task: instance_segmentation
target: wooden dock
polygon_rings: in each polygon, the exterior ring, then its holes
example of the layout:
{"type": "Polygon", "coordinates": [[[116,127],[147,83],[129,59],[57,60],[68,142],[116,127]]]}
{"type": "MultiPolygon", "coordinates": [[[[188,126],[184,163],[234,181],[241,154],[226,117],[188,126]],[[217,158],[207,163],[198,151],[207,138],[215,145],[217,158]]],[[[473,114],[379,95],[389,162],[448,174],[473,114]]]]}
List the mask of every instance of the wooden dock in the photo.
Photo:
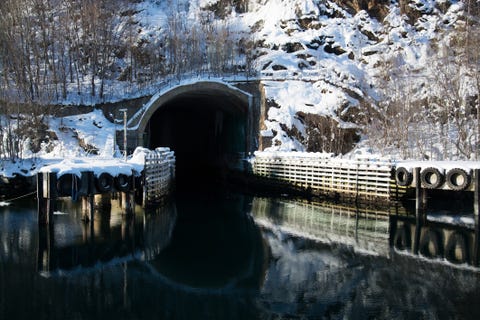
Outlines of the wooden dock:
{"type": "Polygon", "coordinates": [[[144,154],[143,162],[137,163],[129,162],[118,159],[109,159],[104,161],[83,159],[74,161],[68,161],[42,168],[37,177],[38,219],[40,225],[52,224],[56,200],[61,197],[68,197],[74,200],[81,200],[85,221],[92,221],[95,205],[108,205],[112,199],[119,199],[120,203],[126,214],[130,215],[134,211],[136,194],[141,194],[144,207],[156,205],[170,194],[173,188],[175,176],[175,159],[174,152],[167,148],[158,148],[154,150],[141,149],[144,154]]]}
{"type": "Polygon", "coordinates": [[[302,153],[283,153],[257,152],[253,161],[253,173],[259,176],[284,181],[296,186],[309,190],[314,194],[322,194],[334,197],[345,197],[357,200],[381,200],[388,201],[393,193],[397,191],[395,183],[392,179],[392,164],[388,161],[384,161],[364,159],[352,160],[335,158],[328,154],[302,153]]]}

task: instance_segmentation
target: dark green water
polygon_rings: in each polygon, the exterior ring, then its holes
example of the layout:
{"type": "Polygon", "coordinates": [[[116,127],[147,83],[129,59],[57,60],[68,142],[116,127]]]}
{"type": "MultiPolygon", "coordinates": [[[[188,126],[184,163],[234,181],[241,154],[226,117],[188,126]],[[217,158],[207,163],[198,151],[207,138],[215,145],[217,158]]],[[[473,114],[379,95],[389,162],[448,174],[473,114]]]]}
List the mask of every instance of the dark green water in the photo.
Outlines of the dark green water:
{"type": "Polygon", "coordinates": [[[37,229],[35,201],[16,202],[0,208],[0,319],[480,319],[480,272],[468,263],[453,264],[442,258],[428,258],[410,253],[411,249],[397,250],[392,247],[392,226],[402,220],[413,226],[415,221],[407,217],[391,219],[386,212],[367,211],[327,205],[321,206],[293,200],[260,198],[216,192],[199,195],[179,196],[169,204],[153,212],[137,212],[134,218],[128,220],[113,208],[109,213],[96,213],[94,226],[83,224],[77,207],[61,203],[52,229],[37,229]]]}

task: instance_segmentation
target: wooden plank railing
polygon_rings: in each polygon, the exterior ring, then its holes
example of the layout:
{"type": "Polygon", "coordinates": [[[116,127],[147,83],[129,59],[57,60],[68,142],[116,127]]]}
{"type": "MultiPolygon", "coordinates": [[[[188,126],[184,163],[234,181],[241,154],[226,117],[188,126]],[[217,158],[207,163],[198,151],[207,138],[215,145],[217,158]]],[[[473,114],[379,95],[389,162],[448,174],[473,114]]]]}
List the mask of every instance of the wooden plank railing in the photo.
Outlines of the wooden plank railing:
{"type": "Polygon", "coordinates": [[[158,202],[171,192],[175,177],[175,159],[174,152],[167,148],[158,148],[146,154],[145,159],[143,190],[143,202],[145,207],[158,202]]]}
{"type": "Polygon", "coordinates": [[[255,175],[287,182],[298,187],[312,190],[314,193],[333,194],[364,199],[375,198],[390,198],[394,183],[391,178],[392,164],[388,161],[382,160],[360,159],[355,160],[334,158],[329,154],[303,153],[302,152],[294,153],[256,152],[253,162],[253,171],[255,175]]]}

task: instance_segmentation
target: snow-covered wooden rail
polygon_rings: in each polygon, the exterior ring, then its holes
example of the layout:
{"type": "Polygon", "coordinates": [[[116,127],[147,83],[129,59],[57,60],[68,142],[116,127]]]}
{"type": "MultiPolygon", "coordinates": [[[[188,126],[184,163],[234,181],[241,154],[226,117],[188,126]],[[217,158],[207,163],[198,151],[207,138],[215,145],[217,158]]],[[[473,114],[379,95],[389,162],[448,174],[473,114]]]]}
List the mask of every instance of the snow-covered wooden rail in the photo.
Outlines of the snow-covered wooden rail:
{"type": "Polygon", "coordinates": [[[253,161],[253,171],[255,175],[287,182],[293,185],[310,190],[314,193],[332,196],[348,197],[359,200],[371,200],[376,199],[388,201],[395,187],[392,177],[392,164],[388,161],[384,161],[364,159],[351,160],[334,158],[330,154],[308,153],[257,152],[253,161]]]}

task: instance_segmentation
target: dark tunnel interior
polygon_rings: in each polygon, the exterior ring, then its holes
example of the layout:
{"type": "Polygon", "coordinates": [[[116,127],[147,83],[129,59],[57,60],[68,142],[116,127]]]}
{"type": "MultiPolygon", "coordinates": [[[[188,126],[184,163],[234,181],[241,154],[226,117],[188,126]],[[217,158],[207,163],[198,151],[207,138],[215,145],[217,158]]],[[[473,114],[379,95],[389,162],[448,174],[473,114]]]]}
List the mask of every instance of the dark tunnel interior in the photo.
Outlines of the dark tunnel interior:
{"type": "Polygon", "coordinates": [[[176,177],[177,189],[182,189],[199,186],[214,185],[224,178],[235,156],[246,151],[246,117],[245,106],[241,106],[235,98],[224,95],[197,92],[178,96],[160,107],[152,116],[147,127],[147,139],[149,148],[164,147],[169,147],[175,152],[176,160],[176,177]]]}

